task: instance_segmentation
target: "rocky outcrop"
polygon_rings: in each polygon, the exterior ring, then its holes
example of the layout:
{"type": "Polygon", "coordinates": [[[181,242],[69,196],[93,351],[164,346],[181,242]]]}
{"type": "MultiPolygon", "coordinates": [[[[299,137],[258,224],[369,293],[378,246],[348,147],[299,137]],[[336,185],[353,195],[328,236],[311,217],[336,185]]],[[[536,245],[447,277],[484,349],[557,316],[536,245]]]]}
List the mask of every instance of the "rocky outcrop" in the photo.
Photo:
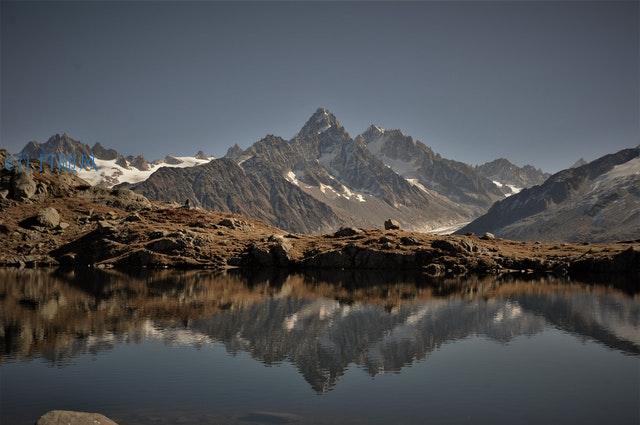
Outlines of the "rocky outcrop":
{"type": "Polygon", "coordinates": [[[115,164],[125,169],[129,169],[129,163],[125,157],[121,155],[119,155],[116,160],[115,164]]]}
{"type": "Polygon", "coordinates": [[[105,160],[113,160],[117,159],[120,154],[114,149],[107,148],[103,147],[100,143],[96,143],[92,148],[92,151],[95,157],[95,158],[105,160]]]}
{"type": "Polygon", "coordinates": [[[399,230],[400,228],[400,224],[395,220],[391,219],[387,219],[384,223],[384,228],[387,230],[399,230]]]}
{"type": "Polygon", "coordinates": [[[172,156],[167,155],[166,157],[165,155],[164,162],[167,164],[175,165],[183,163],[183,161],[179,159],[172,156]]]}
{"type": "Polygon", "coordinates": [[[116,425],[118,424],[105,416],[97,413],[92,413],[58,410],[54,410],[48,412],[39,418],[35,425],[116,425]]]}
{"type": "Polygon", "coordinates": [[[141,155],[136,155],[138,156],[128,156],[127,159],[129,165],[134,167],[142,171],[146,171],[150,170],[150,165],[148,161],[141,155]]]}
{"type": "Polygon", "coordinates": [[[19,201],[21,201],[32,198],[36,192],[37,186],[32,174],[31,170],[15,170],[10,177],[9,196],[19,201]]]}
{"type": "Polygon", "coordinates": [[[207,160],[211,158],[207,155],[201,150],[199,150],[195,155],[195,157],[196,159],[207,160]]]}

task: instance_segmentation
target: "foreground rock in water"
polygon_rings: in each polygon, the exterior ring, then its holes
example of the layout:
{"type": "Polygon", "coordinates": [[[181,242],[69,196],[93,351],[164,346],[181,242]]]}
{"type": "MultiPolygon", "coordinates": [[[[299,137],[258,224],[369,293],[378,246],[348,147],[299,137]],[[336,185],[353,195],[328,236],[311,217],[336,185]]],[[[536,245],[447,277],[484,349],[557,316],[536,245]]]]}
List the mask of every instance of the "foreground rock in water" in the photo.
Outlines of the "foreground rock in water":
{"type": "Polygon", "coordinates": [[[443,236],[403,231],[399,229],[366,229],[348,228],[326,235],[291,234],[258,221],[237,215],[220,213],[149,201],[140,195],[125,189],[111,190],[91,187],[75,176],[33,173],[33,180],[41,190],[28,200],[11,196],[0,204],[0,235],[3,239],[3,249],[0,253],[0,266],[30,266],[47,265],[137,268],[223,268],[231,266],[262,268],[266,267],[285,268],[417,270],[428,275],[496,274],[515,271],[552,272],[557,274],[640,273],[640,240],[608,244],[571,244],[509,241],[490,236],[457,235],[443,236]]]}
{"type": "Polygon", "coordinates": [[[57,410],[53,410],[40,417],[36,423],[36,425],[117,425],[117,423],[102,415],[97,413],[91,413],[57,410]]]}

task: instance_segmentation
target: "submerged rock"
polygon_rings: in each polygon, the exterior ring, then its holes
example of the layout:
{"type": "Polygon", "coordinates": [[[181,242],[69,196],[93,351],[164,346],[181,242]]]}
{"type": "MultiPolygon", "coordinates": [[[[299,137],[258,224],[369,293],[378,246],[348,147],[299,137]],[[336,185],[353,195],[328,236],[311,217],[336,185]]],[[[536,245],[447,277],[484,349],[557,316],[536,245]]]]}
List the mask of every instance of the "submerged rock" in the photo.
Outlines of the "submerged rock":
{"type": "Polygon", "coordinates": [[[54,410],[46,413],[40,417],[36,423],[36,425],[118,425],[118,424],[105,416],[97,413],[78,412],[72,411],[54,410]]]}

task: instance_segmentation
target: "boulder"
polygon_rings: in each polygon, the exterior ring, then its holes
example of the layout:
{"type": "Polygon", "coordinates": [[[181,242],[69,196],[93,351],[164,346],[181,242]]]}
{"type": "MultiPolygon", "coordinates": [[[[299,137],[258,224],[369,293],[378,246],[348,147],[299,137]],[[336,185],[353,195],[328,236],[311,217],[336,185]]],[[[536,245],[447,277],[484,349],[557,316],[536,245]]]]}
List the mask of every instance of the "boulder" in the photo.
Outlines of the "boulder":
{"type": "Polygon", "coordinates": [[[382,249],[389,250],[394,248],[394,245],[390,242],[384,242],[381,246],[382,249]]]}
{"type": "Polygon", "coordinates": [[[339,230],[335,232],[333,236],[336,237],[348,237],[357,235],[363,232],[362,231],[362,230],[352,227],[343,227],[339,229],[339,230]]]}
{"type": "Polygon", "coordinates": [[[292,257],[290,252],[291,248],[288,244],[283,241],[273,244],[271,247],[271,253],[274,259],[275,266],[285,267],[289,265],[291,261],[292,257]]]}
{"type": "Polygon", "coordinates": [[[447,240],[438,239],[431,242],[431,246],[432,248],[447,252],[453,254],[460,252],[463,248],[455,242],[447,240]]]}
{"type": "Polygon", "coordinates": [[[131,252],[118,259],[115,263],[116,266],[125,267],[136,267],[159,268],[166,266],[169,262],[165,256],[161,254],[142,248],[131,252]]]}
{"type": "Polygon", "coordinates": [[[54,410],[46,413],[40,417],[36,423],[36,425],[111,425],[116,425],[118,424],[105,416],[97,413],[92,413],[58,410],[54,410]]]}
{"type": "Polygon", "coordinates": [[[166,254],[174,254],[182,251],[186,246],[186,242],[180,239],[166,238],[161,238],[147,243],[146,248],[152,251],[158,252],[166,254]]]}
{"type": "Polygon", "coordinates": [[[248,253],[246,260],[250,266],[274,267],[274,258],[269,247],[267,246],[261,246],[254,244],[249,247],[248,253]]]}
{"type": "Polygon", "coordinates": [[[57,227],[60,223],[60,216],[58,212],[54,207],[48,207],[43,209],[37,214],[36,218],[36,222],[41,226],[47,228],[53,228],[57,227]]]}
{"type": "Polygon", "coordinates": [[[239,221],[233,218],[224,218],[218,222],[218,225],[226,227],[232,229],[237,229],[241,227],[241,225],[239,221]]]}
{"type": "Polygon", "coordinates": [[[268,242],[277,243],[281,244],[284,243],[285,243],[284,237],[280,235],[275,234],[271,234],[267,239],[268,242]]]}
{"type": "Polygon", "coordinates": [[[142,221],[142,219],[139,214],[134,212],[126,217],[125,216],[125,221],[130,222],[138,222],[142,221]]]}
{"type": "Polygon", "coordinates": [[[305,258],[302,263],[304,266],[314,268],[335,268],[333,269],[351,268],[353,264],[353,260],[351,256],[341,250],[331,250],[329,251],[320,252],[305,258]]]}
{"type": "Polygon", "coordinates": [[[469,240],[468,239],[464,239],[460,241],[460,245],[467,251],[471,253],[474,252],[478,252],[480,251],[478,247],[469,240]]]}
{"type": "Polygon", "coordinates": [[[109,221],[103,220],[99,220],[97,224],[98,224],[98,230],[102,233],[111,233],[116,231],[117,230],[114,224],[109,221]]]}
{"type": "Polygon", "coordinates": [[[452,271],[454,275],[464,275],[468,272],[466,267],[462,264],[454,264],[452,268],[452,271]]]}
{"type": "Polygon", "coordinates": [[[419,242],[416,238],[408,236],[405,236],[400,238],[400,242],[402,245],[409,246],[413,246],[420,245],[420,240],[419,242]]]}
{"type": "Polygon", "coordinates": [[[489,232],[485,232],[481,238],[481,239],[486,240],[492,240],[496,239],[495,235],[489,232]]]}
{"type": "Polygon", "coordinates": [[[292,258],[290,252],[291,246],[283,240],[274,240],[268,245],[262,245],[252,244],[249,248],[247,253],[246,260],[249,266],[268,267],[285,267],[289,265],[292,258]]]}
{"type": "Polygon", "coordinates": [[[435,263],[431,263],[424,267],[424,269],[425,273],[432,276],[437,276],[442,275],[445,271],[445,269],[443,265],[435,263]]]}
{"type": "Polygon", "coordinates": [[[156,231],[151,231],[149,234],[149,239],[151,240],[165,237],[166,236],[170,233],[164,230],[154,230],[156,231]]]}
{"type": "Polygon", "coordinates": [[[73,267],[76,263],[76,259],[77,257],[75,253],[65,253],[58,258],[58,262],[60,266],[64,268],[68,268],[73,267]]]}
{"type": "Polygon", "coordinates": [[[11,196],[15,199],[21,201],[32,197],[36,194],[37,185],[33,178],[32,173],[28,172],[18,172],[12,177],[10,184],[10,188],[11,196]]]}
{"type": "Polygon", "coordinates": [[[399,230],[400,228],[400,223],[397,221],[392,219],[388,219],[384,222],[384,226],[385,230],[399,230]]]}
{"type": "Polygon", "coordinates": [[[147,209],[151,208],[151,203],[146,197],[129,189],[123,188],[117,188],[110,191],[113,198],[108,204],[114,207],[124,209],[128,211],[147,209]]]}

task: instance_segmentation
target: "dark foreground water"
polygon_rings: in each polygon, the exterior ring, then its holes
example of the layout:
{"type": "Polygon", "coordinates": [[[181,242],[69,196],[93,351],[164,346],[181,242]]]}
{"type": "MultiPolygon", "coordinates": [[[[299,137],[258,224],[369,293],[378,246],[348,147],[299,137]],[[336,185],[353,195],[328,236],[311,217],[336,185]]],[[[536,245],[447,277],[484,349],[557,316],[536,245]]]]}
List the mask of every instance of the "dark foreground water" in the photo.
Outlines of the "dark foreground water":
{"type": "Polygon", "coordinates": [[[109,272],[59,274],[48,271],[0,271],[0,423],[5,424],[33,424],[37,417],[51,408],[101,412],[122,424],[296,424],[633,424],[640,424],[640,296],[625,286],[600,286],[551,280],[497,282],[492,279],[430,283],[407,277],[353,274],[337,276],[261,276],[217,275],[201,272],[166,272],[132,276],[109,272]]]}

